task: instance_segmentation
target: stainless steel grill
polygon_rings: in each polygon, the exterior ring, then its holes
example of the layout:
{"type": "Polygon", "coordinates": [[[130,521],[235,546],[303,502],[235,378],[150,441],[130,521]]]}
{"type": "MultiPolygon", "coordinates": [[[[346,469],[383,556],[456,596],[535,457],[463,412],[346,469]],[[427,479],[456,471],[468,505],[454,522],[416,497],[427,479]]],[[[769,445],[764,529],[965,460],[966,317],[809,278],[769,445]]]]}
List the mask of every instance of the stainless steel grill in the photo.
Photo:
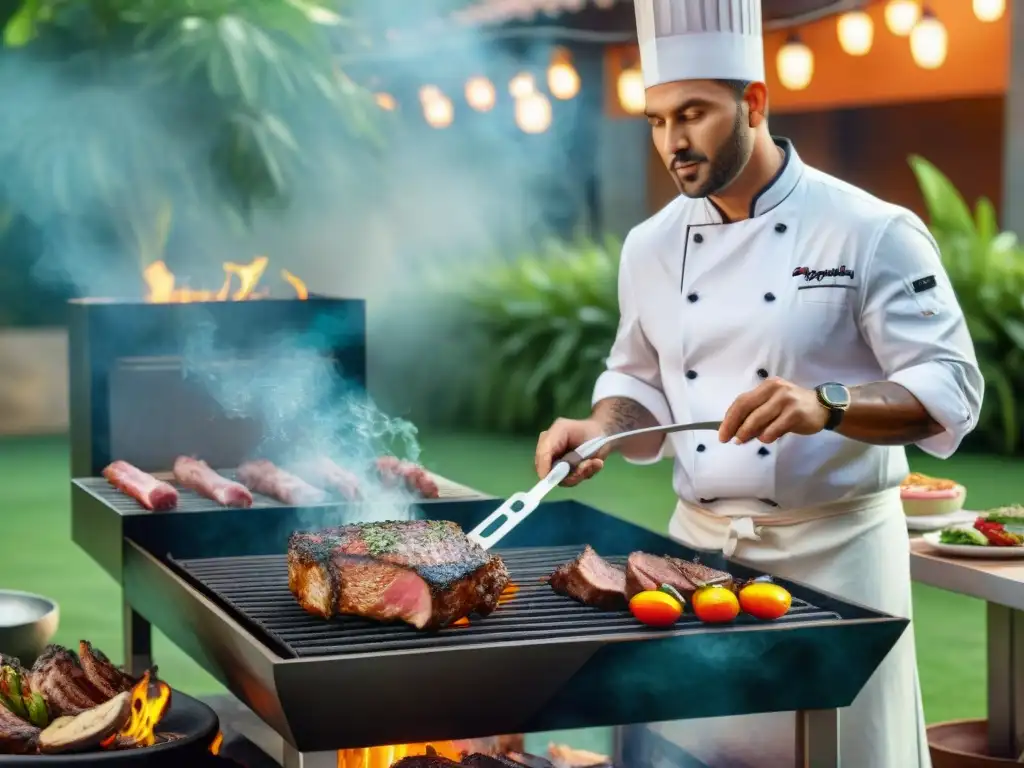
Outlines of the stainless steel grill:
{"type": "MultiPolygon", "coordinates": [[[[582,547],[535,547],[500,552],[519,591],[488,618],[470,618],[470,623],[427,634],[403,623],[386,625],[353,617],[341,617],[328,622],[303,611],[288,589],[286,557],[282,555],[169,560],[202,591],[230,609],[235,617],[285,659],[361,653],[383,654],[387,652],[529,640],[634,639],[674,636],[707,629],[689,612],[669,631],[642,627],[627,611],[611,612],[592,609],[556,593],[543,581],[556,567],[577,557],[582,547]]],[[[840,619],[839,615],[795,598],[791,612],[774,624],[791,624],[840,619]]],[[[764,625],[745,614],[737,619],[734,626],[764,625]]],[[[623,565],[626,557],[610,557],[608,561],[623,565]]]]}

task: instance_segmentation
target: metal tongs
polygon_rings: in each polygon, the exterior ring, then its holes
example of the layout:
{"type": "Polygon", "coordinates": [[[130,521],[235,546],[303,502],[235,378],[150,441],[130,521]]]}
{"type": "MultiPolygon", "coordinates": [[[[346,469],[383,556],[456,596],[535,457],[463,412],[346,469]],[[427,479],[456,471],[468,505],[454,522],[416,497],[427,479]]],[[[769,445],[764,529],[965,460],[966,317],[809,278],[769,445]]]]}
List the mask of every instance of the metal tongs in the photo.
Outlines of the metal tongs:
{"type": "Polygon", "coordinates": [[[548,493],[556,487],[585,460],[594,456],[603,448],[629,438],[650,434],[667,434],[684,431],[708,430],[717,431],[721,425],[721,421],[684,424],[675,424],[638,429],[600,437],[587,441],[565,455],[554,465],[549,473],[528,492],[517,492],[467,535],[486,550],[496,545],[534,510],[548,493]],[[491,533],[485,535],[486,531],[504,516],[505,521],[491,533]]]}

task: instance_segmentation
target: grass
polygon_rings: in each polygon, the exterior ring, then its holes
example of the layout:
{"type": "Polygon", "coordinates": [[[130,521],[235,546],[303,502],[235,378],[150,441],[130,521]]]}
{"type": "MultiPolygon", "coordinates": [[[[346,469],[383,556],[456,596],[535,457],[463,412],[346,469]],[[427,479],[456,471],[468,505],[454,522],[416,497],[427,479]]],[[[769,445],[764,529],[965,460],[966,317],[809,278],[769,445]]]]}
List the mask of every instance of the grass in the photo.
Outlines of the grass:
{"type": "MultiPolygon", "coordinates": [[[[0,559],[0,587],[26,590],[51,596],[60,603],[62,615],[56,642],[72,645],[87,637],[117,660],[121,659],[121,606],[118,586],[70,540],[67,442],[62,438],[0,439],[0,475],[7,478],[2,509],[4,555],[0,559]]],[[[915,584],[914,593],[915,626],[926,713],[929,722],[985,715],[985,654],[984,603],[972,599],[915,584]]],[[[530,440],[480,436],[432,435],[423,437],[423,462],[440,474],[503,497],[535,483],[532,467],[533,444],[530,440]]],[[[653,467],[635,467],[613,458],[598,477],[574,490],[558,489],[552,497],[571,497],[653,529],[664,530],[674,503],[669,463],[653,467]]],[[[1024,476],[1011,460],[977,456],[956,457],[944,463],[914,453],[911,462],[916,471],[956,477],[970,489],[969,507],[980,508],[1024,500],[1024,476]]],[[[220,690],[220,685],[157,631],[154,654],[164,677],[177,687],[202,695],[220,690]]]]}

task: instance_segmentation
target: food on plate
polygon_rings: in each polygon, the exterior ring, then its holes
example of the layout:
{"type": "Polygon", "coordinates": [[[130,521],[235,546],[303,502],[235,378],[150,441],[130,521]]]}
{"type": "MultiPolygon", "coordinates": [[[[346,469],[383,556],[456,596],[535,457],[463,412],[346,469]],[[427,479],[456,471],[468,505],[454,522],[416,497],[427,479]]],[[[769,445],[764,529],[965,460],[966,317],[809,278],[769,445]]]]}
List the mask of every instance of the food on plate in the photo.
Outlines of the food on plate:
{"type": "Polygon", "coordinates": [[[1018,505],[1011,505],[1009,506],[998,507],[987,511],[983,516],[986,521],[1003,524],[1009,529],[1020,529],[1024,530],[1024,506],[1018,505]]]}
{"type": "Polygon", "coordinates": [[[71,651],[59,645],[48,645],[38,658],[29,673],[29,678],[32,690],[40,692],[47,703],[51,716],[66,715],[74,715],[103,703],[108,698],[91,683],[79,661],[71,651]]]}
{"type": "Polygon", "coordinates": [[[120,460],[113,462],[102,471],[102,475],[112,485],[123,493],[135,499],[149,511],[162,511],[172,509],[177,506],[179,492],[171,485],[162,481],[124,461],[120,460]]]}
{"type": "Polygon", "coordinates": [[[106,740],[118,733],[129,721],[131,714],[131,693],[123,692],[116,696],[90,709],[71,717],[60,717],[39,733],[38,741],[40,752],[46,754],[79,752],[98,747],[106,740]]]}
{"type": "Polygon", "coordinates": [[[174,479],[182,486],[191,489],[223,506],[245,508],[251,507],[253,500],[251,491],[240,483],[227,479],[216,472],[204,461],[188,456],[179,456],[175,461],[173,468],[174,479]]]}
{"type": "Polygon", "coordinates": [[[992,521],[984,517],[977,517],[973,527],[983,535],[986,539],[988,544],[992,546],[1015,547],[1024,545],[1024,536],[1007,530],[1003,523],[992,521]]]}
{"type": "Polygon", "coordinates": [[[649,626],[660,627],[670,626],[680,619],[685,605],[681,600],[671,594],[669,590],[640,591],[629,600],[629,610],[637,620],[649,626]]]}
{"type": "Polygon", "coordinates": [[[288,545],[289,588],[305,611],[327,619],[342,613],[380,621],[403,620],[419,629],[438,629],[474,613],[485,617],[494,611],[511,578],[503,560],[471,541],[456,522],[417,520],[353,524],[320,531],[292,533],[288,545]]]}
{"type": "Polygon", "coordinates": [[[430,475],[425,469],[411,462],[401,460],[393,456],[381,456],[376,461],[376,469],[381,479],[385,484],[396,485],[403,482],[409,490],[424,498],[433,499],[439,498],[439,488],[430,475]]]}
{"type": "Polygon", "coordinates": [[[739,604],[742,611],[747,614],[763,620],[775,620],[787,614],[791,606],[792,596],[784,587],[769,581],[759,581],[755,580],[747,584],[739,590],[738,595],[739,604]]]}
{"type": "Polygon", "coordinates": [[[324,490],[336,493],[346,500],[358,500],[361,496],[359,480],[354,474],[343,468],[325,455],[299,463],[294,469],[296,474],[311,485],[324,490]]]}
{"type": "Polygon", "coordinates": [[[941,530],[938,538],[941,544],[961,546],[990,546],[1013,547],[1024,546],[1024,535],[1018,531],[1024,530],[1024,518],[1019,516],[1024,510],[1020,507],[1001,507],[978,516],[971,526],[961,525],[951,526],[941,530]]]}
{"type": "Polygon", "coordinates": [[[3,706],[0,706],[0,754],[33,754],[37,752],[40,729],[3,706]]]}
{"type": "Polygon", "coordinates": [[[691,599],[695,591],[702,586],[716,584],[726,587],[731,587],[733,582],[731,575],[698,563],[685,561],[678,558],[653,555],[642,552],[634,552],[627,558],[626,575],[626,595],[631,598],[640,592],[656,590],[664,584],[672,586],[686,599],[691,599]]]}
{"type": "Polygon", "coordinates": [[[107,656],[88,641],[82,640],[79,644],[79,660],[88,681],[103,695],[111,698],[120,693],[131,690],[135,683],[131,677],[112,664],[107,656]]]}
{"type": "Polygon", "coordinates": [[[693,595],[691,599],[691,606],[696,617],[701,621],[707,623],[727,623],[733,621],[739,613],[740,609],[738,598],[731,589],[718,585],[700,587],[693,595]]]}
{"type": "Polygon", "coordinates": [[[911,516],[934,516],[952,514],[962,509],[966,496],[966,488],[950,479],[936,478],[919,473],[911,473],[900,483],[900,494],[905,514],[911,516]]]}
{"type": "Polygon", "coordinates": [[[587,545],[582,553],[573,561],[558,567],[547,579],[555,592],[569,597],[583,604],[605,610],[626,610],[628,602],[626,595],[626,572],[621,568],[611,564],[601,558],[591,546],[587,545]]]}
{"type": "Polygon", "coordinates": [[[0,667],[0,704],[8,711],[38,728],[42,728],[49,724],[49,714],[45,701],[40,692],[31,690],[31,684],[27,674],[16,659],[0,667]]]}
{"type": "Polygon", "coordinates": [[[979,531],[972,526],[951,526],[940,531],[939,540],[942,544],[962,546],[987,546],[989,542],[987,538],[979,531]]]}
{"type": "Polygon", "coordinates": [[[250,490],[272,498],[289,505],[300,506],[324,503],[328,498],[327,493],[311,485],[299,477],[278,467],[268,460],[260,459],[243,463],[237,470],[238,479],[250,490]]]}

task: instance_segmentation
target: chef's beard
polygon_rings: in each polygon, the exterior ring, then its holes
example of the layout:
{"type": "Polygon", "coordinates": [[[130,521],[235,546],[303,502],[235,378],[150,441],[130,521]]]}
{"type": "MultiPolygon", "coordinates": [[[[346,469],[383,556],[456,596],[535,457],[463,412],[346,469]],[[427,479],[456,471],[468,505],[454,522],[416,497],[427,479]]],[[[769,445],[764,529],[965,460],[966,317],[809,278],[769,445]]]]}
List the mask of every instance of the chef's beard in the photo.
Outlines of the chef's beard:
{"type": "MultiPolygon", "coordinates": [[[[673,172],[673,178],[680,192],[690,198],[705,198],[719,193],[728,188],[740,174],[749,160],[752,153],[752,145],[745,140],[745,123],[742,105],[737,105],[735,121],[730,133],[707,162],[709,170],[707,180],[696,189],[688,191],[677,173],[673,172]]],[[[686,158],[677,158],[685,163],[686,158]]]]}

